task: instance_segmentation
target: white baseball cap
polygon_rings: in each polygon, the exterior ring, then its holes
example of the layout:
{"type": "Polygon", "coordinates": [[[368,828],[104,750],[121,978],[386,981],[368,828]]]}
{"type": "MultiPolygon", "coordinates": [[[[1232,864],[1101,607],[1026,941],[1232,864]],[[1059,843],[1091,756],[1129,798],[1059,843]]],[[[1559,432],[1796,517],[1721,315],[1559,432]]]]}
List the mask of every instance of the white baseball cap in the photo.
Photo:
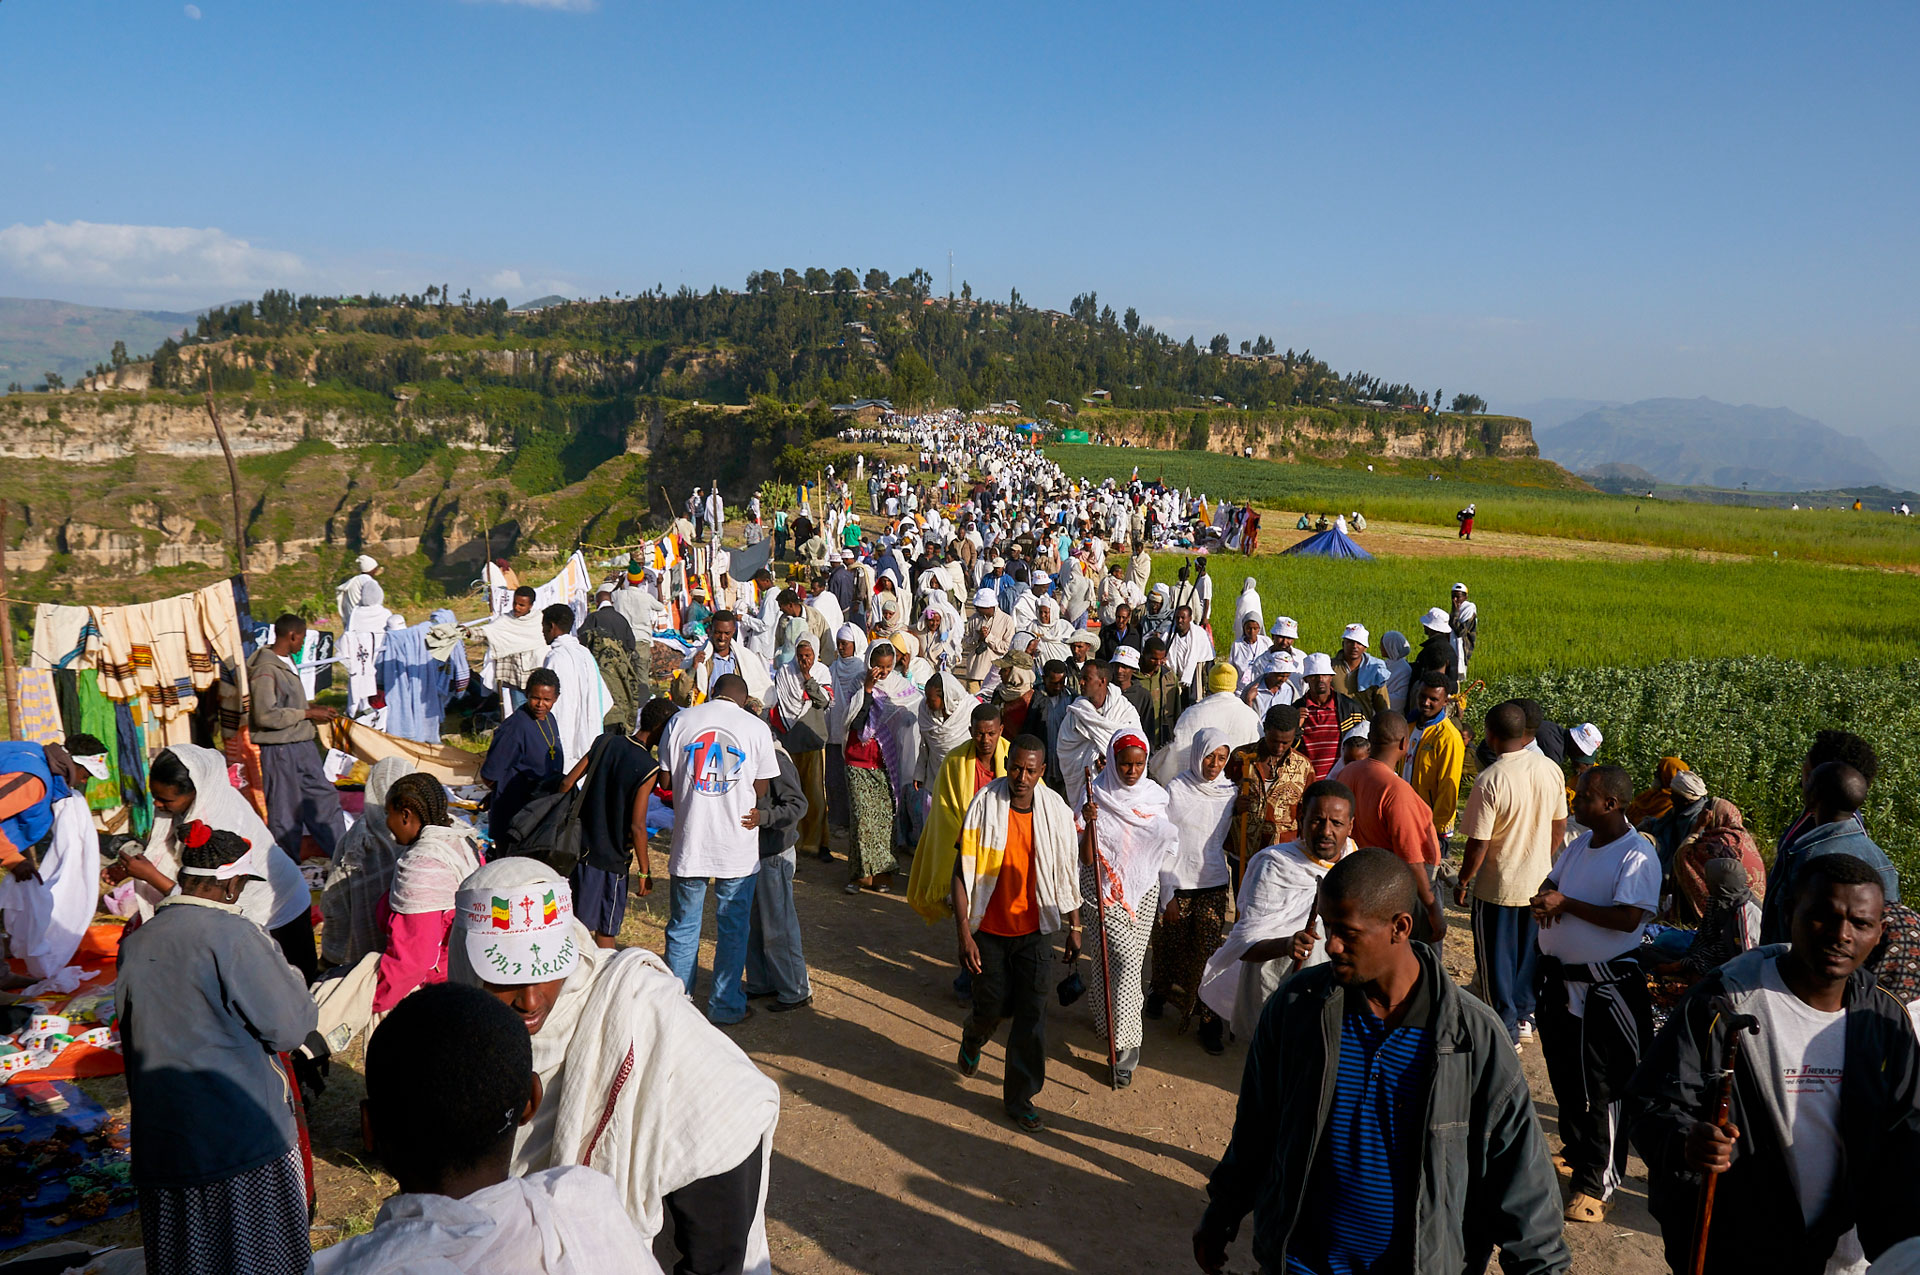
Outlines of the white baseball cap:
{"type": "Polygon", "coordinates": [[[1363,647],[1370,647],[1370,636],[1366,627],[1358,623],[1353,623],[1346,626],[1343,632],[1343,640],[1355,641],[1363,647]]]}
{"type": "Polygon", "coordinates": [[[1420,619],[1420,623],[1423,628],[1432,631],[1445,633],[1451,631],[1451,620],[1447,612],[1440,608],[1434,607],[1425,612],[1420,619]]]}
{"type": "Polygon", "coordinates": [[[1589,722],[1575,727],[1569,733],[1573,743],[1579,748],[1582,754],[1589,758],[1595,756],[1604,741],[1604,736],[1597,726],[1589,722]]]}
{"type": "Polygon", "coordinates": [[[569,883],[543,864],[516,856],[491,863],[466,879],[456,895],[456,923],[465,956],[476,974],[492,984],[518,985],[562,979],[572,972],[580,960],[569,883]]]}
{"type": "Polygon", "coordinates": [[[1275,637],[1288,637],[1297,639],[1299,635],[1298,623],[1290,617],[1282,616],[1275,621],[1270,634],[1275,637]]]}
{"type": "Polygon", "coordinates": [[[356,557],[356,565],[361,572],[371,572],[377,569],[378,565],[375,559],[370,556],[363,554],[356,557]]]}
{"type": "Polygon", "coordinates": [[[1131,646],[1123,644],[1117,647],[1113,661],[1114,663],[1137,671],[1140,666],[1139,659],[1139,652],[1131,646]]]}
{"type": "Polygon", "coordinates": [[[1312,653],[1305,657],[1302,672],[1303,676],[1334,675],[1334,669],[1330,656],[1324,653],[1312,653]]]}
{"type": "Polygon", "coordinates": [[[981,588],[976,594],[973,600],[975,607],[997,608],[997,595],[993,589],[981,588]]]}
{"type": "Polygon", "coordinates": [[[1093,631],[1082,627],[1073,632],[1068,641],[1069,645],[1084,645],[1096,647],[1099,645],[1099,639],[1093,631]]]}
{"type": "Polygon", "coordinates": [[[1463,582],[1455,582],[1451,587],[1451,592],[1468,592],[1468,586],[1463,582]]]}

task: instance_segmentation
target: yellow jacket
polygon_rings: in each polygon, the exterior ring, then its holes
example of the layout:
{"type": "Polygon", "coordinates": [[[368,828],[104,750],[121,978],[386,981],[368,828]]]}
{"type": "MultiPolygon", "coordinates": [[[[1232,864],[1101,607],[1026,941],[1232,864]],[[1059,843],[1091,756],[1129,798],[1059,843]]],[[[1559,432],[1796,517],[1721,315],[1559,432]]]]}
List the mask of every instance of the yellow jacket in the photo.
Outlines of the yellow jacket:
{"type": "MultiPolygon", "coordinates": [[[[977,751],[971,739],[948,753],[934,784],[932,804],[912,860],[907,893],[908,903],[931,923],[951,916],[952,875],[964,816],[975,795],[974,782],[977,751]]],[[[1011,742],[1003,736],[996,746],[992,767],[994,778],[1006,774],[1006,760],[1011,742]]]]}
{"type": "Polygon", "coordinates": [[[1450,836],[1454,828],[1465,756],[1464,740],[1459,729],[1449,716],[1443,716],[1439,721],[1424,729],[1407,763],[1406,776],[1412,787],[1432,808],[1435,832],[1442,837],[1450,836]]]}

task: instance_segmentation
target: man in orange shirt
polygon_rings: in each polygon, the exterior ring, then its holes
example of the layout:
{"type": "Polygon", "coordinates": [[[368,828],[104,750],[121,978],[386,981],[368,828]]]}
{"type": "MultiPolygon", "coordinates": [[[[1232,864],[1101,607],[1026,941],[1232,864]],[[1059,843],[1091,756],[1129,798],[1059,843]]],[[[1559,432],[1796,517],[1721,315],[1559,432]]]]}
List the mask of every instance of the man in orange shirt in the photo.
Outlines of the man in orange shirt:
{"type": "Polygon", "coordinates": [[[980,791],[965,813],[953,874],[951,904],[956,924],[960,965],[973,981],[973,1008],[962,1034],[957,1066],[963,1076],[974,1077],[982,1064],[981,1052],[1005,1015],[1011,1017],[1002,1095],[1007,1115],[1024,1131],[1036,1132],[1044,1126],[1032,1100],[1045,1083],[1045,1007],[1053,932],[1067,928],[1066,959],[1071,964],[1082,946],[1077,913],[1079,891],[1074,818],[1063,799],[1043,784],[1047,753],[1042,740],[1022,734],[1007,749],[1006,774],[980,791]]]}
{"type": "Polygon", "coordinates": [[[1425,914],[1414,936],[1429,942],[1440,942],[1445,932],[1444,906],[1435,892],[1434,879],[1440,857],[1440,845],[1433,826],[1433,810],[1398,773],[1407,751],[1410,731],[1406,718],[1398,712],[1384,712],[1373,719],[1369,735],[1369,756],[1342,768],[1339,779],[1353,792],[1354,825],[1352,837],[1356,846],[1388,848],[1410,866],[1425,914]]]}

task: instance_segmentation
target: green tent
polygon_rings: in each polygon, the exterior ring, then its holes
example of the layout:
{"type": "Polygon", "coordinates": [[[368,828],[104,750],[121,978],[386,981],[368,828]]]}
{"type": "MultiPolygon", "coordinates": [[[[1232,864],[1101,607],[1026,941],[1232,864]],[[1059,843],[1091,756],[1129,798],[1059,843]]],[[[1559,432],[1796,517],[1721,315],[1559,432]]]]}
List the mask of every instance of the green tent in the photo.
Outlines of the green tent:
{"type": "Polygon", "coordinates": [[[1083,444],[1089,442],[1089,435],[1087,431],[1079,429],[1067,429],[1062,432],[1061,441],[1069,444],[1078,443],[1083,444]]]}

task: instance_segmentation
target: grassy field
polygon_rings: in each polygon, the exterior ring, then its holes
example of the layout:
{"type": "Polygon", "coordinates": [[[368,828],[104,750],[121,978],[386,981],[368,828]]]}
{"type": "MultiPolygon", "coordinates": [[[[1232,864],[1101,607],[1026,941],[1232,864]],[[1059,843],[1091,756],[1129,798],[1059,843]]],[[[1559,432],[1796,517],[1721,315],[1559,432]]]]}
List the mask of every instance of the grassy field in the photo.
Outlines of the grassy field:
{"type": "Polygon", "coordinates": [[[1364,457],[1339,465],[1289,464],[1207,453],[1054,444],[1046,452],[1071,475],[1125,479],[1138,464],[1141,475],[1221,498],[1292,512],[1364,512],[1368,518],[1451,526],[1456,512],[1470,502],[1478,505],[1477,529],[1670,548],[1920,571],[1920,521],[1871,512],[1757,509],[1637,499],[1591,491],[1513,484],[1528,471],[1505,462],[1374,461],[1376,472],[1368,473],[1364,457]]]}
{"type": "MultiPolygon", "coordinates": [[[[1467,582],[1481,614],[1476,672],[1488,678],[1566,668],[1637,667],[1669,660],[1761,655],[1854,667],[1896,665],[1920,652],[1920,580],[1905,574],[1839,570],[1791,561],[1704,562],[1680,556],[1619,563],[1508,558],[1400,558],[1363,562],[1261,555],[1219,558],[1214,567],[1216,608],[1229,619],[1245,578],[1255,579],[1268,624],[1283,613],[1300,622],[1302,648],[1332,652],[1346,623],[1364,622],[1377,640],[1395,628],[1419,645],[1418,616],[1431,606],[1447,606],[1452,582],[1467,582]]],[[[1180,559],[1163,553],[1155,558],[1154,578],[1171,580],[1180,559]]],[[[1228,643],[1225,626],[1216,626],[1216,637],[1228,643]]]]}

